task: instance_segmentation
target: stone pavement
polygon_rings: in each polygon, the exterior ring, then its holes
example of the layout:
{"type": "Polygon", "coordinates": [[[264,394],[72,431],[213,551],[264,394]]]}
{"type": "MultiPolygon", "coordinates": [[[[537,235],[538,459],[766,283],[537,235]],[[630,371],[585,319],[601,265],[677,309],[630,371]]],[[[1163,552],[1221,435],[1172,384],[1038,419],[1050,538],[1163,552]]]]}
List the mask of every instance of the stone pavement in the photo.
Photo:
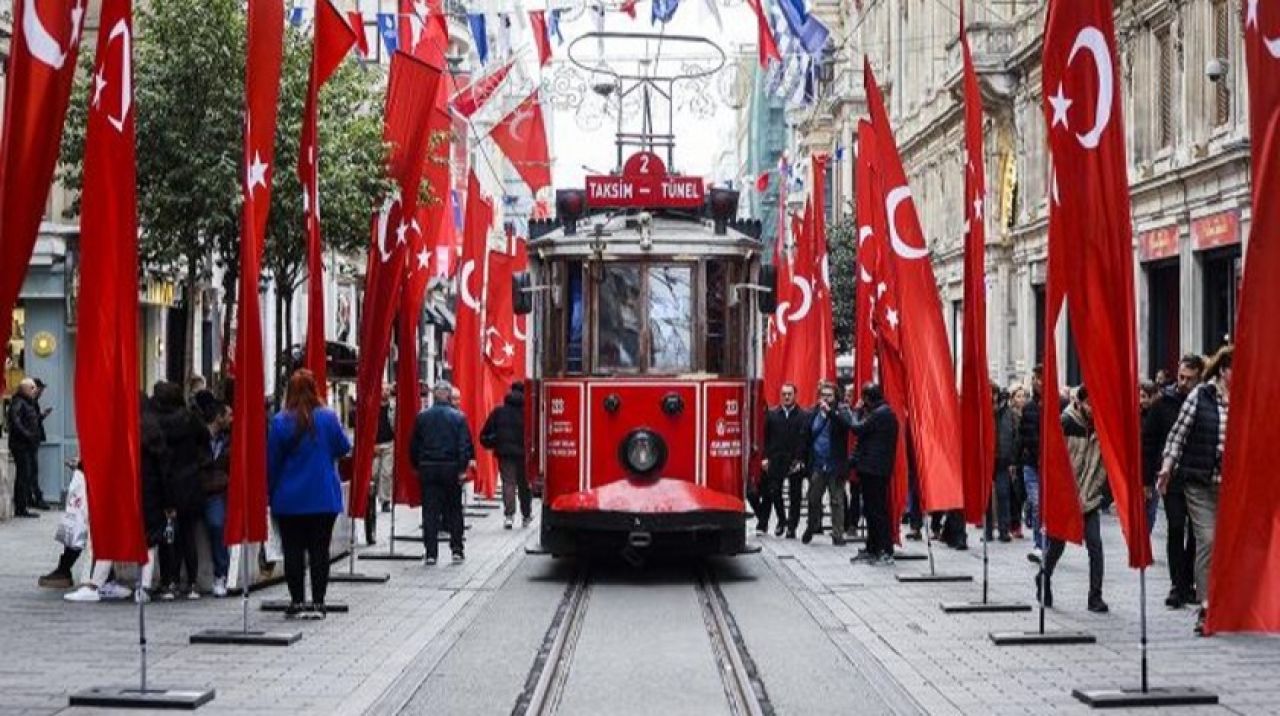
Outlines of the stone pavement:
{"type": "MultiPolygon", "coordinates": [[[[383,585],[332,584],[328,601],[350,603],[350,614],[332,614],[325,622],[286,622],[281,615],[256,611],[260,600],[288,598],[283,584],[252,593],[251,627],[303,631],[303,640],[289,647],[189,646],[189,635],[206,628],[237,628],[241,622],[240,598],[147,604],[151,685],[215,687],[217,697],[199,713],[254,714],[357,714],[386,707],[386,698],[406,670],[433,654],[473,601],[482,601],[523,556],[524,543],[537,529],[502,531],[500,511],[486,510],[491,516],[469,520],[467,562],[460,566],[444,564],[427,570],[418,562],[356,562],[358,571],[391,573],[391,580],[383,585]]],[[[35,579],[52,568],[62,548],[52,540],[58,513],[45,513],[41,519],[0,522],[4,559],[0,566],[0,708],[0,714],[91,713],[86,709],[66,709],[68,694],[87,687],[138,684],[137,609],[133,603],[70,604],[61,600],[62,591],[38,589],[35,579]]],[[[417,522],[413,512],[401,507],[397,526],[402,530],[417,522]]],[[[421,549],[420,545],[399,541],[397,548],[421,549]]],[[[346,568],[346,561],[334,565],[335,570],[346,568]]],[[[386,538],[375,550],[385,550],[386,538]]]]}
{"type": "MultiPolygon", "coordinates": [[[[944,614],[939,602],[981,600],[981,545],[978,531],[970,529],[970,551],[960,553],[935,543],[937,572],[971,574],[976,580],[970,584],[906,584],[895,581],[893,573],[912,574],[928,571],[928,562],[900,561],[893,567],[850,565],[853,547],[835,548],[825,536],[808,546],[770,536],[760,539],[765,551],[792,573],[797,598],[810,602],[815,619],[832,621],[829,635],[856,638],[929,714],[999,714],[1089,713],[1071,694],[1071,689],[1139,686],[1139,574],[1129,569],[1118,520],[1104,515],[1103,528],[1107,570],[1103,590],[1112,612],[1100,616],[1086,611],[1087,559],[1083,547],[1069,545],[1053,579],[1056,608],[1048,610],[1047,629],[1083,630],[1097,636],[1096,646],[995,646],[987,635],[992,631],[1036,629],[1038,614],[944,614]]],[[[1210,708],[1179,708],[1177,714],[1280,714],[1280,639],[1260,636],[1223,636],[1204,638],[1193,636],[1194,610],[1168,610],[1163,603],[1169,584],[1164,558],[1163,513],[1152,539],[1158,561],[1147,573],[1151,686],[1195,686],[1218,693],[1222,706],[1210,708]]],[[[1035,566],[1026,559],[1030,540],[991,544],[991,600],[1033,603],[1035,566]]],[[[925,544],[906,542],[905,551],[924,553],[925,544]]]]}

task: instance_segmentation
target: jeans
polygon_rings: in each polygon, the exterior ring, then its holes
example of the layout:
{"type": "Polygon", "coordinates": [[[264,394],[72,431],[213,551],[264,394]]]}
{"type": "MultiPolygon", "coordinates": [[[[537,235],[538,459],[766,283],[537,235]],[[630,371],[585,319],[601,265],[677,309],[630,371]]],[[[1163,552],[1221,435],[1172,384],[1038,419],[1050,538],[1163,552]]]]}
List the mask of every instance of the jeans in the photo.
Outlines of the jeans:
{"type": "Polygon", "coordinates": [[[1010,479],[1010,530],[1014,532],[1021,532],[1023,523],[1023,516],[1026,499],[1025,484],[1021,469],[1014,467],[1010,479]]]}
{"type": "Polygon", "coordinates": [[[284,568],[291,602],[298,605],[305,602],[305,573],[309,562],[312,600],[316,605],[324,605],[330,570],[330,546],[336,514],[277,515],[284,556],[284,568]]]}
{"type": "Polygon", "coordinates": [[[1188,599],[1195,594],[1195,575],[1197,547],[1195,533],[1191,526],[1187,500],[1184,489],[1180,486],[1167,490],[1164,501],[1167,530],[1166,551],[1171,581],[1171,588],[1188,599]]]}
{"type": "Polygon", "coordinates": [[[992,521],[1001,538],[1008,536],[1011,528],[1012,479],[1008,465],[996,465],[994,477],[994,488],[995,498],[986,517],[985,537],[989,540],[992,536],[992,521]]]}
{"type": "Polygon", "coordinates": [[[808,516],[806,532],[819,535],[822,531],[823,497],[827,497],[830,505],[831,517],[831,532],[834,540],[842,542],[845,526],[845,490],[847,478],[844,472],[828,472],[819,470],[811,474],[808,493],[808,516]]]}
{"type": "Polygon", "coordinates": [[[425,466],[420,472],[421,482],[424,556],[435,560],[438,556],[439,531],[448,530],[451,553],[462,554],[464,546],[464,528],[462,510],[462,486],[458,480],[459,469],[454,465],[425,466]]]}
{"type": "Polygon", "coordinates": [[[888,502],[890,477],[863,473],[859,475],[862,492],[863,510],[867,521],[866,552],[873,556],[893,553],[893,544],[888,502]]]}
{"type": "Polygon", "coordinates": [[[521,516],[525,519],[531,518],[531,493],[526,477],[526,467],[523,458],[499,458],[499,472],[501,479],[504,516],[509,519],[513,517],[515,513],[518,499],[521,516]]]}
{"type": "Polygon", "coordinates": [[[1189,515],[1196,541],[1195,562],[1195,575],[1198,598],[1202,606],[1207,606],[1209,591],[1209,582],[1220,485],[1187,484],[1184,488],[1189,515]]]}
{"type": "MultiPolygon", "coordinates": [[[[1104,568],[1104,555],[1100,530],[1100,508],[1084,514],[1084,535],[1089,565],[1089,597],[1101,597],[1104,568]]],[[[1065,548],[1065,542],[1050,538],[1044,561],[1045,576],[1051,578],[1058,562],[1065,548]]]]}
{"type": "Polygon", "coordinates": [[[230,558],[228,549],[225,543],[224,534],[226,519],[226,497],[225,493],[211,495],[206,498],[204,510],[204,521],[208,537],[214,579],[225,579],[228,575],[230,558]]]}
{"type": "Polygon", "coordinates": [[[1041,531],[1040,490],[1040,477],[1036,468],[1029,466],[1023,466],[1023,474],[1026,496],[1025,507],[1026,513],[1025,525],[1031,530],[1036,548],[1045,549],[1045,538],[1041,531]]]}

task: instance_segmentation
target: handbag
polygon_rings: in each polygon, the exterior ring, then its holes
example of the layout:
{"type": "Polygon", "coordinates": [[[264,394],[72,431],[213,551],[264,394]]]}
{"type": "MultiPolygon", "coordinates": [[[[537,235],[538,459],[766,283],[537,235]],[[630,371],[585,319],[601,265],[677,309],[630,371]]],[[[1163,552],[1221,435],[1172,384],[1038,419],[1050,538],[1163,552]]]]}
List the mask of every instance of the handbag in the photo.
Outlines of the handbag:
{"type": "Polygon", "coordinates": [[[88,539],[87,508],[87,490],[85,478],[82,471],[75,470],[68,488],[66,498],[66,506],[54,536],[55,541],[72,550],[82,550],[86,547],[88,539]]]}

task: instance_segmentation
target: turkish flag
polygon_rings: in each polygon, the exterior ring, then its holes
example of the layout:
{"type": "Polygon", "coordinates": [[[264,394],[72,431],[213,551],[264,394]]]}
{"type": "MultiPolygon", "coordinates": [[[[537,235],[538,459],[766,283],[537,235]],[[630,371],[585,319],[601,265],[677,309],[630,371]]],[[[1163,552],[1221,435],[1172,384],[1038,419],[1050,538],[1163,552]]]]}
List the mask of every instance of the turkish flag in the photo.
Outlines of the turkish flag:
{"type": "Polygon", "coordinates": [[[357,32],[333,5],[331,0],[318,0],[315,11],[313,50],[307,94],[305,100],[297,172],[303,188],[304,222],[306,237],[308,277],[307,312],[307,335],[304,355],[306,367],[313,372],[322,400],[327,393],[327,366],[322,244],[319,205],[318,93],[320,88],[335,71],[356,42],[357,32]]]}
{"type": "Polygon", "coordinates": [[[1273,367],[1278,348],[1273,318],[1280,313],[1280,294],[1271,283],[1280,272],[1280,163],[1280,6],[1275,2],[1249,2],[1246,9],[1244,42],[1248,71],[1253,190],[1253,214],[1237,321],[1233,383],[1239,387],[1232,391],[1230,424],[1225,451],[1219,510],[1210,579],[1206,633],[1238,631],[1280,632],[1280,589],[1273,574],[1280,555],[1280,486],[1272,476],[1275,465],[1280,464],[1280,436],[1273,409],[1280,397],[1280,378],[1273,367]]]}
{"type": "Polygon", "coordinates": [[[790,285],[790,268],[783,254],[784,239],[780,237],[774,243],[773,260],[778,300],[775,311],[767,317],[765,349],[764,353],[763,382],[766,404],[779,400],[781,386],[788,381],[784,371],[786,356],[786,342],[787,338],[783,321],[785,312],[789,303],[782,300],[783,293],[790,285]]]}
{"type": "Polygon", "coordinates": [[[778,305],[778,328],[785,336],[782,374],[784,382],[795,383],[798,401],[806,405],[816,402],[819,383],[823,378],[820,356],[823,349],[817,292],[820,281],[812,230],[813,220],[812,204],[807,202],[804,217],[792,217],[792,239],[784,248],[784,262],[787,266],[787,284],[780,284],[780,301],[778,305]]]}
{"type": "Polygon", "coordinates": [[[18,298],[37,238],[55,168],[78,55],[87,0],[51,0],[35,3],[26,0],[13,3],[13,30],[5,76],[6,93],[0,143],[0,261],[0,337],[0,346],[8,346],[12,324],[10,317],[18,298]]]}
{"type": "Polygon", "coordinates": [[[761,5],[761,0],[746,0],[756,16],[757,22],[757,43],[759,55],[759,63],[762,68],[768,68],[770,61],[783,61],[779,51],[767,18],[761,5]]]}
{"type": "Polygon", "coordinates": [[[833,313],[833,304],[830,281],[829,256],[826,223],[826,177],[829,155],[818,154],[813,156],[813,197],[814,205],[813,220],[810,229],[814,253],[815,297],[818,325],[819,374],[823,380],[834,382],[836,375],[833,313]]]}
{"type": "MultiPolygon", "coordinates": [[[[453,371],[454,382],[461,396],[459,408],[466,416],[474,444],[478,444],[479,430],[488,415],[480,415],[484,405],[484,355],[482,341],[484,325],[484,305],[489,256],[488,235],[494,220],[494,210],[491,201],[483,195],[475,175],[472,171],[468,176],[463,245],[457,276],[458,301],[450,361],[453,371]]],[[[482,474],[475,490],[489,496],[493,495],[493,486],[488,484],[490,475],[482,474]]],[[[481,465],[482,454],[477,453],[477,464],[481,465]]]]}
{"type": "Polygon", "coordinates": [[[144,564],[148,559],[141,506],[139,402],[138,351],[138,272],[135,116],[133,109],[131,4],[129,0],[103,0],[92,93],[87,122],[80,224],[81,234],[80,293],[78,304],[78,349],[75,362],[76,417],[85,476],[88,483],[89,516],[95,558],[144,564]]]}
{"type": "Polygon", "coordinates": [[[882,259],[893,273],[897,297],[885,310],[886,320],[895,331],[901,330],[902,357],[908,398],[905,413],[911,424],[911,435],[924,505],[928,511],[943,511],[961,508],[963,499],[959,444],[955,437],[961,433],[959,404],[938,290],[927,247],[895,143],[880,89],[876,84],[869,62],[864,62],[864,80],[878,153],[874,163],[883,182],[883,200],[888,249],[882,259]]]}
{"type": "Polygon", "coordinates": [[[1042,89],[1057,197],[1051,204],[1049,243],[1063,246],[1061,269],[1070,315],[1080,318],[1072,325],[1106,470],[1128,546],[1130,567],[1144,568],[1153,562],[1146,526],[1141,466],[1139,413],[1135,388],[1138,382],[1133,244],[1122,108],[1114,51],[1113,4],[1108,0],[1054,0],[1049,7],[1044,38],[1042,89]],[[1059,213],[1064,221],[1052,220],[1059,213]]]}
{"type": "Polygon", "coordinates": [[[623,1],[620,7],[620,11],[628,15],[632,19],[636,19],[636,8],[637,0],[623,0],[623,1]]]}
{"type": "Polygon", "coordinates": [[[541,10],[529,11],[530,23],[538,53],[540,65],[544,66],[550,62],[552,55],[552,49],[546,23],[546,10],[541,10]]]}
{"type": "Polygon", "coordinates": [[[357,372],[357,414],[355,449],[348,515],[362,519],[366,510],[379,411],[394,317],[400,304],[409,242],[422,228],[419,222],[415,230],[419,190],[425,167],[432,113],[435,109],[441,73],[440,68],[398,51],[391,60],[384,120],[384,141],[391,146],[387,172],[398,184],[398,197],[388,199],[375,219],[372,242],[367,260],[366,283],[360,330],[361,357],[357,372]]]}
{"type": "Polygon", "coordinates": [[[515,61],[511,61],[492,72],[474,81],[455,95],[451,101],[453,111],[465,119],[469,118],[481,110],[489,101],[515,66],[515,61]]]}
{"type": "Polygon", "coordinates": [[[854,384],[860,388],[874,379],[875,357],[876,353],[873,308],[875,297],[875,273],[877,269],[880,242],[870,240],[874,237],[873,208],[879,200],[873,184],[873,160],[876,154],[874,131],[869,121],[860,120],[857,134],[858,148],[855,185],[855,207],[858,230],[857,249],[855,256],[855,332],[854,349],[855,353],[854,384]]]}
{"type": "Polygon", "coordinates": [[[490,135],[534,194],[543,188],[551,185],[551,164],[540,101],[540,92],[536,90],[496,125],[490,135]]]}
{"type": "Polygon", "coordinates": [[[362,58],[367,58],[369,55],[369,49],[365,29],[363,17],[359,10],[352,10],[347,12],[347,20],[350,26],[355,30],[356,36],[356,49],[362,58]]]}
{"type": "Polygon", "coordinates": [[[245,77],[246,104],[242,175],[243,195],[239,282],[236,324],[234,402],[236,410],[231,449],[225,539],[227,545],[265,542],[267,534],[266,436],[267,424],[259,281],[266,226],[271,202],[272,171],[283,46],[284,6],[276,0],[247,0],[247,51],[245,77]]]}
{"type": "Polygon", "coordinates": [[[964,118],[966,161],[964,190],[965,242],[962,356],[961,362],[962,464],[965,518],[971,525],[982,525],[987,514],[994,474],[994,410],[992,404],[986,340],[985,233],[984,201],[986,193],[982,120],[982,100],[967,38],[962,1],[960,11],[960,36],[963,62],[964,118]]]}
{"type": "Polygon", "coordinates": [[[450,38],[446,14],[441,0],[398,0],[398,41],[400,50],[433,66],[443,68],[445,64],[445,56],[450,38]]]}

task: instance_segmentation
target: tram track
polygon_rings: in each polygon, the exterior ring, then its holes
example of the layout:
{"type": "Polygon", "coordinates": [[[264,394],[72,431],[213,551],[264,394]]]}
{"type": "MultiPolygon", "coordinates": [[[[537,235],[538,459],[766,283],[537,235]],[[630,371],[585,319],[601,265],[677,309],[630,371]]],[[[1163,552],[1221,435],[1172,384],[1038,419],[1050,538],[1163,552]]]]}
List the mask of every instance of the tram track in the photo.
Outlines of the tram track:
{"type": "MultiPolygon", "coordinates": [[[[774,712],[763,683],[746,647],[714,572],[707,565],[698,565],[691,576],[702,623],[706,632],[729,712],[734,716],[772,716],[774,712]]],[[[593,592],[593,577],[589,567],[583,566],[567,586],[526,682],[526,686],[512,710],[512,716],[547,716],[558,713],[570,681],[570,675],[593,592]]]]}

